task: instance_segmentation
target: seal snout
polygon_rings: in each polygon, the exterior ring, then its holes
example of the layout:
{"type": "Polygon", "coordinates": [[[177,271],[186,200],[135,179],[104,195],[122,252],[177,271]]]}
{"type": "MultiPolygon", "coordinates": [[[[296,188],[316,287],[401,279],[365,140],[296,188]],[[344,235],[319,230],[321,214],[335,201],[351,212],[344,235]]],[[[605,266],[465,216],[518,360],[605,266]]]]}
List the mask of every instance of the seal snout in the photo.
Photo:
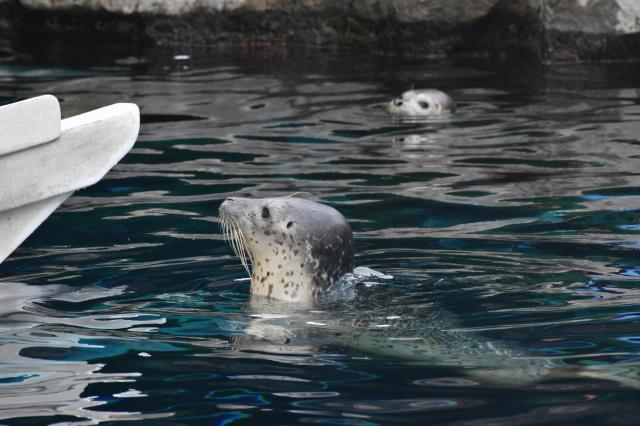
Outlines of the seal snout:
{"type": "Polygon", "coordinates": [[[235,203],[238,200],[234,197],[229,197],[225,199],[221,205],[221,208],[226,206],[227,207],[231,204],[235,203]]]}
{"type": "Polygon", "coordinates": [[[402,98],[394,98],[388,103],[387,108],[387,110],[392,114],[397,115],[395,114],[400,114],[400,110],[404,102],[403,102],[402,98]]]}
{"type": "Polygon", "coordinates": [[[234,212],[237,211],[238,205],[238,199],[234,197],[227,197],[220,206],[219,211],[221,216],[234,216],[234,212]]]}
{"type": "Polygon", "coordinates": [[[219,215],[220,215],[222,219],[223,217],[228,215],[229,205],[229,199],[225,199],[219,208],[219,215]]]}

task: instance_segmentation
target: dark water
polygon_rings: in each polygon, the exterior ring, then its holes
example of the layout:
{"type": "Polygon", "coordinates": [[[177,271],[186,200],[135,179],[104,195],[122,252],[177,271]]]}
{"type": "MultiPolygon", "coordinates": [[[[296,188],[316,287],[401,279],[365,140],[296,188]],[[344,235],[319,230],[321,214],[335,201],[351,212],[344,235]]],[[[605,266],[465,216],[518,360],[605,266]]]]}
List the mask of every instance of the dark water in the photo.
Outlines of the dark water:
{"type": "Polygon", "coordinates": [[[640,65],[560,66],[543,69],[488,69],[440,64],[390,64],[334,58],[220,59],[214,56],[128,65],[132,60],[94,68],[0,65],[0,101],[4,103],[47,92],[60,97],[65,117],[122,100],[139,104],[143,123],[137,147],[101,182],[72,196],[0,269],[0,424],[112,424],[139,421],[155,424],[327,424],[364,426],[386,424],[511,425],[548,424],[636,424],[640,411],[640,213],[640,65]],[[290,306],[249,297],[245,270],[219,234],[217,208],[225,197],[286,195],[301,191],[340,210],[353,225],[357,242],[357,264],[394,276],[361,278],[349,282],[321,306],[290,306]],[[393,123],[380,104],[411,85],[446,89],[460,102],[455,117],[416,123],[393,123]]]}

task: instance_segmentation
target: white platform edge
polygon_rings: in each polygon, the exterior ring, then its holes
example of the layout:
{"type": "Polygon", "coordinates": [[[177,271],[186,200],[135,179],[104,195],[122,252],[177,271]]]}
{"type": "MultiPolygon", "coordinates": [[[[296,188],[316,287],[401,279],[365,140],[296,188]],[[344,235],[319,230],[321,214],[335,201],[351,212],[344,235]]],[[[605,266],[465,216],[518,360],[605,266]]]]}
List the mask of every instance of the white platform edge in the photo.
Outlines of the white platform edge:
{"type": "Polygon", "coordinates": [[[2,236],[0,243],[0,264],[21,244],[73,193],[69,192],[55,197],[2,212],[0,212],[0,236],[2,236]]]}
{"type": "Polygon", "coordinates": [[[138,107],[134,104],[116,104],[63,120],[61,124],[62,134],[55,142],[40,145],[4,156],[0,158],[0,238],[0,263],[6,259],[29,235],[75,191],[98,182],[133,146],[138,136],[140,120],[138,107]]]}
{"type": "Polygon", "coordinates": [[[137,138],[139,127],[139,108],[134,104],[116,104],[63,120],[61,137],[55,141],[11,154],[0,158],[0,212],[16,208],[80,189],[96,183],[131,149],[137,138]]]}
{"type": "Polygon", "coordinates": [[[0,106],[0,156],[5,155],[55,140],[61,135],[61,114],[58,99],[51,95],[44,95],[11,104],[0,106]]]}

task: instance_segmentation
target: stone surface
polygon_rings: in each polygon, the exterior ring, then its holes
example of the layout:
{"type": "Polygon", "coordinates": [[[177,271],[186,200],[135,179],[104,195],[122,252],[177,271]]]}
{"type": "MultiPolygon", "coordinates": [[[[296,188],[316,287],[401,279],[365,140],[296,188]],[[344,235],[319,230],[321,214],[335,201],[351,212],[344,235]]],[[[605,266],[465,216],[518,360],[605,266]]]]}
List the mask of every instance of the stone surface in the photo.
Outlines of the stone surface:
{"type": "Polygon", "coordinates": [[[148,14],[180,15],[189,13],[210,12],[229,12],[241,10],[254,12],[281,11],[287,13],[307,13],[331,10],[340,11],[364,18],[375,20],[393,17],[401,22],[444,21],[454,23],[478,19],[486,13],[498,0],[451,0],[447,1],[417,0],[392,1],[388,0],[168,0],[164,1],[158,0],[19,0],[20,4],[27,8],[41,10],[61,10],[84,9],[125,14],[139,13],[148,14]]]}
{"type": "Polygon", "coordinates": [[[253,2],[238,0],[191,0],[169,1],[147,0],[32,0],[19,0],[24,7],[37,10],[69,10],[82,8],[97,11],[104,11],[123,14],[142,13],[174,15],[189,13],[195,11],[214,11],[231,10],[242,6],[246,3],[255,3],[253,2]]]}
{"type": "Polygon", "coordinates": [[[546,29],[564,32],[579,32],[593,34],[627,34],[640,32],[640,1],[636,0],[576,0],[572,1],[562,0],[546,0],[540,2],[543,23],[546,29]]]}
{"type": "Polygon", "coordinates": [[[0,0],[0,31],[14,38],[14,49],[21,50],[31,44],[82,45],[131,46],[135,49],[153,46],[220,46],[245,48],[249,46],[350,46],[378,53],[411,56],[434,56],[460,55],[506,60],[514,59],[534,61],[620,59],[640,57],[640,1],[634,0],[178,0],[0,0]]]}
{"type": "Polygon", "coordinates": [[[57,139],[61,132],[61,113],[58,101],[54,96],[45,95],[0,107],[0,156],[12,152],[21,150],[57,139]]]}
{"type": "Polygon", "coordinates": [[[558,0],[539,0],[541,4],[541,21],[543,25],[547,48],[546,57],[552,60],[567,61],[573,61],[607,59],[635,59],[640,58],[640,1],[634,0],[575,0],[570,1],[558,0]]]}
{"type": "Polygon", "coordinates": [[[13,30],[14,24],[12,17],[14,15],[13,10],[15,6],[14,2],[11,0],[0,0],[0,59],[9,55],[10,47],[10,35],[13,30]]]}
{"type": "MultiPolygon", "coordinates": [[[[399,22],[445,22],[449,24],[456,24],[473,21],[482,18],[498,3],[520,3],[513,0],[507,2],[496,0],[406,0],[402,1],[388,0],[14,0],[26,9],[52,11],[65,11],[82,9],[123,14],[183,15],[188,13],[245,11],[252,12],[280,11],[284,13],[299,14],[329,11],[338,11],[366,19],[377,20],[393,18],[399,22]]],[[[576,31],[594,33],[607,33],[614,31],[621,33],[632,33],[640,31],[640,3],[636,0],[526,0],[523,2],[539,11],[547,28],[563,31],[576,31]]],[[[12,0],[0,0],[6,3],[12,0]]]]}

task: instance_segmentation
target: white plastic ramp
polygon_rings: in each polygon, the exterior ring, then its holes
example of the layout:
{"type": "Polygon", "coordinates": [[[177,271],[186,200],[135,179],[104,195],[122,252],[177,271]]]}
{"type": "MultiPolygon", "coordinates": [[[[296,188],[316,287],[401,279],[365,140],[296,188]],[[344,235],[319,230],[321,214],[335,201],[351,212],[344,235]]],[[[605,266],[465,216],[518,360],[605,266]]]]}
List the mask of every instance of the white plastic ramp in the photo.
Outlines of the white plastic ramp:
{"type": "Polygon", "coordinates": [[[68,197],[76,190],[89,186],[99,181],[131,148],[135,142],[139,129],[139,110],[136,104],[116,104],[62,120],[60,137],[54,141],[0,156],[0,263],[20,244],[68,197]]]}
{"type": "Polygon", "coordinates": [[[0,166],[0,212],[29,204],[83,188],[96,183],[130,150],[137,137],[139,126],[139,110],[135,104],[116,104],[63,120],[62,125],[62,134],[58,140],[14,153],[1,159],[0,166]]]}
{"type": "Polygon", "coordinates": [[[52,214],[72,193],[72,192],[54,197],[6,211],[0,213],[0,263],[7,257],[32,233],[36,230],[38,226],[52,214]]]}
{"type": "Polygon", "coordinates": [[[0,156],[10,153],[53,141],[61,135],[61,114],[58,100],[53,95],[45,95],[0,107],[0,156]]]}

